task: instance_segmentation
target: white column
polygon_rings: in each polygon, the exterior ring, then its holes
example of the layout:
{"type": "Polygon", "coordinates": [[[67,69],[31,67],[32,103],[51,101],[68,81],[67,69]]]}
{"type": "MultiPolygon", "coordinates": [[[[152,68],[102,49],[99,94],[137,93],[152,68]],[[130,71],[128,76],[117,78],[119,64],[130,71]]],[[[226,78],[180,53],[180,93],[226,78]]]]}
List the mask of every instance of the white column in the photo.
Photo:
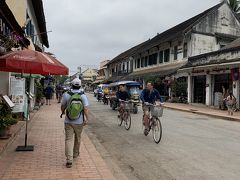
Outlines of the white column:
{"type": "Polygon", "coordinates": [[[30,91],[33,96],[34,94],[34,96],[30,101],[30,110],[32,111],[34,109],[35,103],[35,88],[34,90],[35,87],[34,78],[31,78],[30,81],[30,91]]]}
{"type": "Polygon", "coordinates": [[[206,77],[206,105],[209,106],[212,104],[212,91],[211,93],[212,87],[212,80],[211,75],[207,74],[206,77]]]}
{"type": "Polygon", "coordinates": [[[237,81],[233,81],[233,90],[232,90],[234,97],[236,97],[237,104],[237,108],[239,108],[239,89],[240,85],[239,80],[237,81]]]}
{"type": "Polygon", "coordinates": [[[193,88],[193,84],[192,77],[191,75],[188,75],[188,90],[187,88],[188,94],[188,103],[192,103],[193,88]]]}

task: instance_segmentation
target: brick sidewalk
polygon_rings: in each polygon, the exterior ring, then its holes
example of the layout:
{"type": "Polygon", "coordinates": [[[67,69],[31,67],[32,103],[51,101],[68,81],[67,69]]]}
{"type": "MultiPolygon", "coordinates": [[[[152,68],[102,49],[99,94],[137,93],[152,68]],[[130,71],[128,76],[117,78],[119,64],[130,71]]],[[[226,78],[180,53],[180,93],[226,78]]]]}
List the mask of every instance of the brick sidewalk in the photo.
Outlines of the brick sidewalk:
{"type": "Polygon", "coordinates": [[[28,137],[29,141],[28,145],[34,145],[34,152],[15,152],[15,148],[19,145],[24,145],[24,132],[23,130],[15,140],[0,157],[0,179],[4,180],[7,179],[18,179],[25,180],[29,179],[33,180],[52,179],[85,179],[106,179],[113,180],[115,179],[104,161],[88,137],[83,130],[80,152],[80,157],[74,161],[72,168],[65,168],[64,139],[63,119],[59,119],[60,111],[60,105],[53,102],[51,106],[43,106],[40,111],[37,112],[30,124],[28,137]]]}

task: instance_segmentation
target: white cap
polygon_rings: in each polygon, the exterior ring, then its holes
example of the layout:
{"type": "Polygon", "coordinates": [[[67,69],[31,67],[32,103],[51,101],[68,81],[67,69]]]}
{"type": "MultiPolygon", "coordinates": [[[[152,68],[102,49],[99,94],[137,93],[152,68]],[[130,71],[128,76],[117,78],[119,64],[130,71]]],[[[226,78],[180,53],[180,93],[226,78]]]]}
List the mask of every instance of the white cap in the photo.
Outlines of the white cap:
{"type": "Polygon", "coordinates": [[[72,80],[71,84],[75,86],[80,87],[81,85],[81,80],[78,78],[74,78],[76,79],[72,80]]]}

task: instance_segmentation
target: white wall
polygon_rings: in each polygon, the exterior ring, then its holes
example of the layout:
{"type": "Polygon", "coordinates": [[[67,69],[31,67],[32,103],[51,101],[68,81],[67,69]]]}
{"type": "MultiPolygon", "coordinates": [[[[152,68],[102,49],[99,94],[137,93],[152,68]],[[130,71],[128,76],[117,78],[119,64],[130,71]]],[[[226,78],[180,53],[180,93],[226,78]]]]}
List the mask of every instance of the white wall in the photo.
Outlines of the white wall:
{"type": "Polygon", "coordinates": [[[4,95],[8,95],[9,93],[9,89],[10,85],[9,81],[10,83],[10,73],[8,72],[0,72],[0,79],[1,83],[0,88],[0,94],[4,95]]]}
{"type": "Polygon", "coordinates": [[[215,33],[230,34],[235,36],[239,36],[240,34],[240,24],[236,19],[232,12],[227,4],[223,4],[218,10],[218,11],[212,13],[206,17],[193,28],[195,30],[199,32],[199,31],[205,33],[215,33]]]}
{"type": "Polygon", "coordinates": [[[212,52],[210,51],[215,51],[219,49],[219,47],[216,42],[216,38],[213,36],[208,36],[200,34],[194,34],[196,33],[192,34],[192,38],[191,43],[192,45],[191,50],[192,48],[190,56],[194,56],[205,53],[212,52]]]}

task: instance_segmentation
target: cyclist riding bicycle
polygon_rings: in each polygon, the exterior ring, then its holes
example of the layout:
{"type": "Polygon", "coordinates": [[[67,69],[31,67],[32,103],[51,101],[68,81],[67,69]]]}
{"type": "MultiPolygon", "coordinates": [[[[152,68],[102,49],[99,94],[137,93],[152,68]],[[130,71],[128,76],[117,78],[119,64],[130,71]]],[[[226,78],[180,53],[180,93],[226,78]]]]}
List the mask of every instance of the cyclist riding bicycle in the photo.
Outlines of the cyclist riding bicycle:
{"type": "Polygon", "coordinates": [[[160,95],[158,90],[154,88],[151,82],[148,82],[147,84],[147,88],[143,90],[140,96],[140,98],[142,102],[142,108],[144,113],[143,124],[145,127],[145,129],[146,133],[149,129],[148,119],[149,113],[149,112],[153,110],[153,106],[150,106],[146,105],[146,103],[155,104],[156,100],[159,99],[161,104],[163,103],[162,97],[160,95]]]}
{"type": "Polygon", "coordinates": [[[119,84],[119,89],[116,94],[117,99],[119,108],[119,113],[120,115],[120,111],[123,107],[125,105],[121,102],[119,101],[121,100],[125,101],[130,100],[130,94],[126,91],[126,87],[122,84],[120,86],[119,84]]]}

